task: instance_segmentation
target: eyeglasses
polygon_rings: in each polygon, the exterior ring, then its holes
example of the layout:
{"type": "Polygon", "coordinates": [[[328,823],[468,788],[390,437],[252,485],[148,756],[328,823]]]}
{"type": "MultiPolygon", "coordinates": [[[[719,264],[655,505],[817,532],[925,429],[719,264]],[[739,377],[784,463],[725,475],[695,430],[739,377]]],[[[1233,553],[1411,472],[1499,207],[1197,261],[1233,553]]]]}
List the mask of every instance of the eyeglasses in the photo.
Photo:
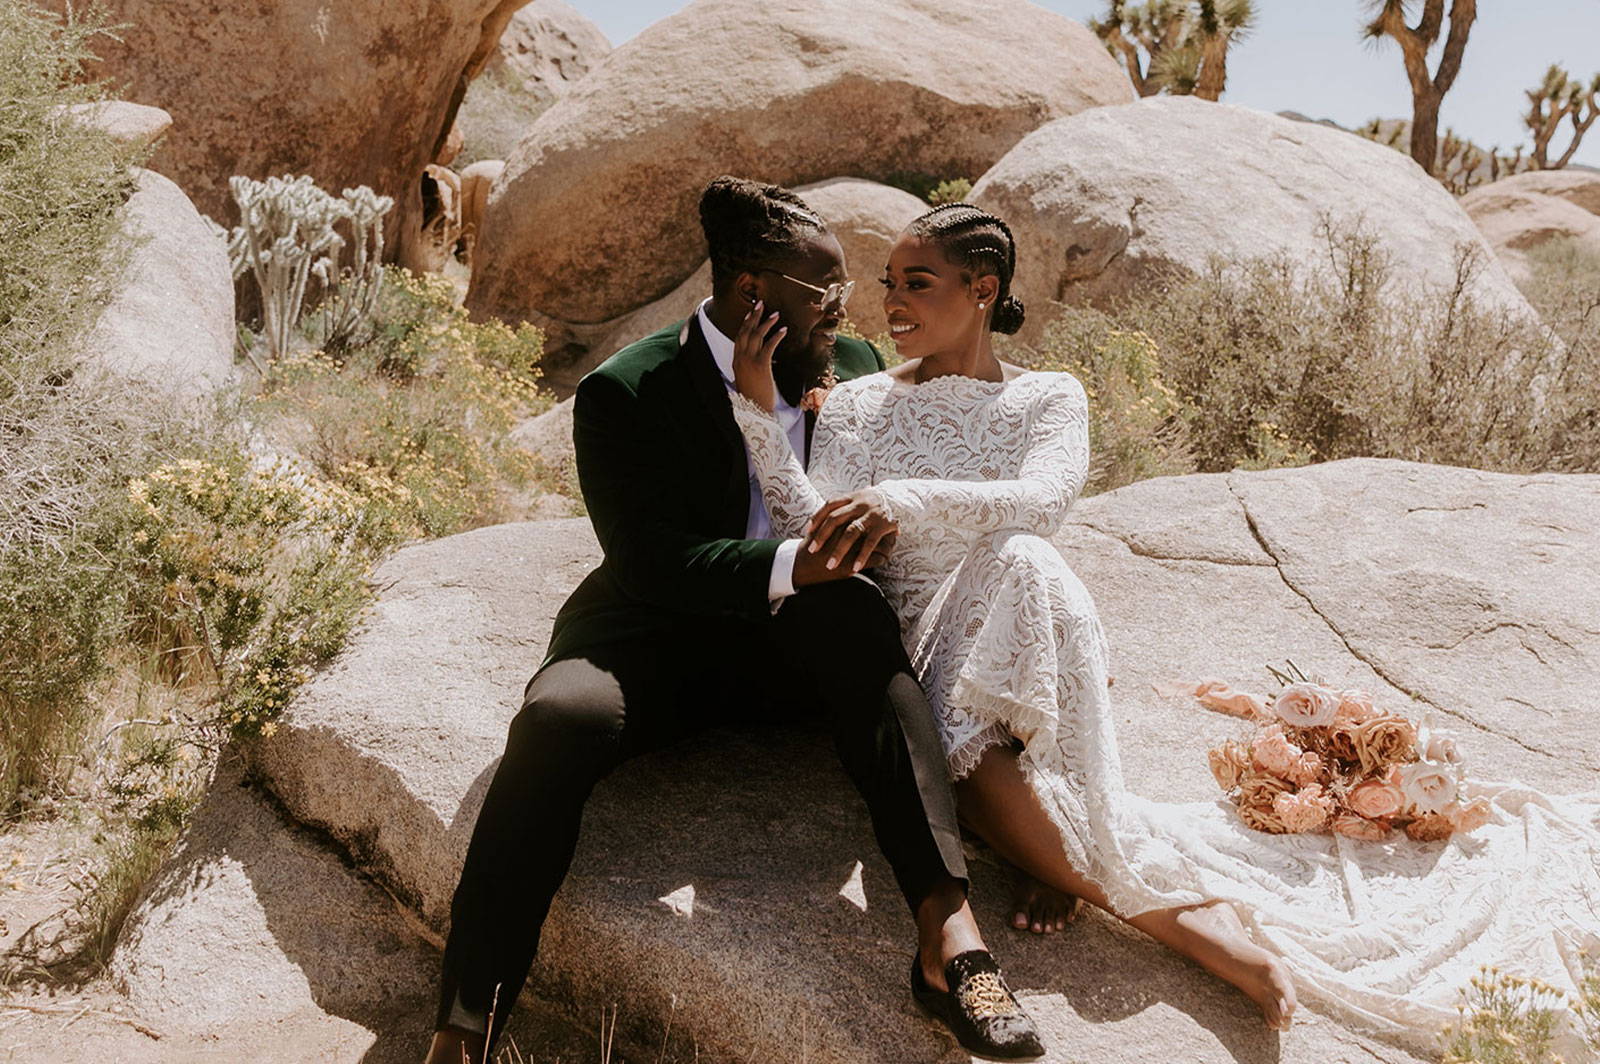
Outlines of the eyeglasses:
{"type": "Polygon", "coordinates": [[[831,283],[826,288],[814,285],[777,270],[766,268],[762,272],[770,272],[821,295],[819,301],[813,301],[813,306],[826,307],[837,302],[841,307],[848,301],[856,286],[856,282],[852,280],[831,283]]]}

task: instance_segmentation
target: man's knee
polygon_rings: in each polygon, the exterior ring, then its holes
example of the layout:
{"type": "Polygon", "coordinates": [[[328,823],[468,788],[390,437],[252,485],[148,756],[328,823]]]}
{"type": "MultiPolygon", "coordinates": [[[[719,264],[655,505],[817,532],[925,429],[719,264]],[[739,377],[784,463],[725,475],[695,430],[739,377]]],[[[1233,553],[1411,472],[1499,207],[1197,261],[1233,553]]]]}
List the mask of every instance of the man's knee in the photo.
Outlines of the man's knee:
{"type": "Polygon", "coordinates": [[[893,609],[878,586],[867,580],[854,577],[804,588],[782,609],[796,608],[797,620],[831,638],[845,641],[855,638],[889,637],[899,641],[899,622],[893,609]]]}
{"type": "Polygon", "coordinates": [[[558,661],[547,667],[529,683],[521,709],[511,723],[509,744],[532,744],[541,749],[568,749],[614,745],[622,731],[625,717],[621,692],[613,677],[582,662],[558,661]]]}

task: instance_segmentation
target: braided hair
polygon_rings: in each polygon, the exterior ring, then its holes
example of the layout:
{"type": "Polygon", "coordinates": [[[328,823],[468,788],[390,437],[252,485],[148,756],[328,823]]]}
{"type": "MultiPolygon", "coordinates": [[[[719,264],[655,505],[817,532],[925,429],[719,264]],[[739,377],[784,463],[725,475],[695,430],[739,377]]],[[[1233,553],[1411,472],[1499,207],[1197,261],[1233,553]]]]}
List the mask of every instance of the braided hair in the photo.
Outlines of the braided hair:
{"type": "Polygon", "coordinates": [[[953,203],[938,206],[913,221],[907,229],[912,234],[937,245],[948,259],[968,271],[993,274],[998,278],[999,287],[990,324],[990,331],[1009,335],[1017,332],[1026,318],[1023,303],[1009,293],[1015,266],[1015,242],[1010,229],[1004,221],[971,204],[953,203]]]}
{"type": "Polygon", "coordinates": [[[772,267],[805,249],[809,237],[829,231],[823,219],[795,193],[779,186],[724,175],[713,180],[703,192],[698,206],[701,223],[709,248],[714,287],[720,288],[746,269],[772,267]]]}

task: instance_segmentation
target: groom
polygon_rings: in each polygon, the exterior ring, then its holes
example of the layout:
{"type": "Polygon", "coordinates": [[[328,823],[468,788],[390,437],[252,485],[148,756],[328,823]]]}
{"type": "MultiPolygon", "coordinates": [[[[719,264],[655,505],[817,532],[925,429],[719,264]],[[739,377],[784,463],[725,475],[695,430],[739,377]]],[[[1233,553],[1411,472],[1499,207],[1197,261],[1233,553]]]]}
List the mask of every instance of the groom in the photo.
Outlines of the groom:
{"type": "Polygon", "coordinates": [[[1042,1053],[1030,1022],[1000,981],[966,903],[967,879],[942,749],[929,707],[911,672],[894,613],[875,585],[852,572],[881,561],[895,527],[869,492],[849,498],[854,526],[826,543],[776,540],[729,404],[735,339],[783,329],[773,359],[778,418],[804,460],[815,415],[801,410],[803,396],[833,369],[846,379],[884,368],[873,346],[836,335],[850,290],[841,248],[820,217],[787,189],[724,177],[707,186],[699,207],[713,267],[713,293],[688,320],[631,344],[586,377],[576,391],[573,431],[581,489],[605,558],[559,610],[547,656],[531,680],[478,817],[454,899],[429,1064],[486,1059],[485,1028],[497,1036],[528,974],[548,908],[571,863],[585,801],[598,781],[625,760],[722,723],[812,716],[825,721],[917,925],[920,961],[913,966],[913,993],[973,1051],[1019,1058],[1042,1053]]]}

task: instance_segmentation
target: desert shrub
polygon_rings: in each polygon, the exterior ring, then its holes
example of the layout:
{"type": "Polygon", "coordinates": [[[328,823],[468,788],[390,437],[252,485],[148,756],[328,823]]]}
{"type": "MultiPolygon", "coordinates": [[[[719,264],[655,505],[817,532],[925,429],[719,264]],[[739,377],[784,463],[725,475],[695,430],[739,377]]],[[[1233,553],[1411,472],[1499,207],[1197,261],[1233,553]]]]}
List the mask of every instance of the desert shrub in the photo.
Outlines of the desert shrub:
{"type": "Polygon", "coordinates": [[[101,88],[76,82],[102,25],[90,19],[61,21],[31,4],[0,0],[0,246],[0,816],[59,787],[96,716],[86,699],[119,629],[122,557],[112,529],[115,498],[128,474],[191,429],[158,396],[109,376],[74,377],[85,338],[126,263],[131,246],[118,221],[146,149],[122,144],[67,116],[61,108],[104,99],[101,88]]]}
{"type": "Polygon", "coordinates": [[[909,193],[917,198],[936,205],[947,202],[962,202],[971,189],[971,181],[962,177],[946,177],[919,171],[895,171],[884,177],[883,183],[909,193]]]}
{"type": "Polygon", "coordinates": [[[377,313],[376,340],[337,359],[313,350],[276,363],[255,403],[255,417],[278,446],[304,457],[319,476],[362,500],[365,540],[378,548],[414,538],[442,536],[506,519],[509,494],[535,482],[539,472],[533,458],[510,442],[508,432],[518,421],[547,407],[551,400],[536,387],[543,335],[532,325],[513,330],[499,322],[472,323],[454,300],[455,288],[446,279],[391,269],[377,313]]]}
{"type": "Polygon", "coordinates": [[[1458,1019],[1441,1033],[1442,1064],[1559,1064],[1558,1039],[1564,1024],[1570,1024],[1572,1038],[1582,1043],[1592,1052],[1600,1053],[1600,967],[1592,956],[1580,959],[1581,968],[1577,995],[1565,992],[1540,982],[1506,974],[1493,967],[1484,967],[1459,994],[1458,1019]]]}
{"type": "Polygon", "coordinates": [[[1595,345],[1570,343],[1525,313],[1477,304],[1470,293],[1481,262],[1470,247],[1458,252],[1453,286],[1443,291],[1414,290],[1397,282],[1380,241],[1359,229],[1328,226],[1324,234],[1333,270],[1313,271],[1281,258],[1213,265],[1196,276],[1171,276],[1106,311],[1067,310],[1047,328],[1037,348],[1011,347],[1015,359],[1038,367],[1080,367],[1087,391],[1108,399],[1094,415],[1104,456],[1099,484],[1106,489],[1156,470],[1181,471],[1187,452],[1196,471],[1260,468],[1358,456],[1390,457],[1513,472],[1600,469],[1600,391],[1592,385],[1599,367],[1595,345]],[[1126,357],[1143,347],[1149,367],[1135,367],[1126,357]]]}
{"type": "Polygon", "coordinates": [[[364,577],[372,554],[362,541],[364,516],[359,498],[283,462],[265,468],[234,450],[220,450],[210,459],[188,458],[158,467],[128,483],[127,539],[135,546],[130,615],[132,637],[160,655],[162,679],[176,685],[205,683],[213,713],[194,722],[201,740],[271,734],[273,722],[311,670],[337,652],[367,597],[364,577]]]}
{"type": "Polygon", "coordinates": [[[1107,315],[1085,310],[1051,324],[1040,354],[1032,360],[1032,368],[1073,373],[1085,387],[1090,413],[1091,468],[1084,492],[1091,494],[1155,476],[1180,474],[1195,471],[1181,404],[1173,391],[1161,378],[1157,344],[1146,334],[1119,329],[1107,315]]]}
{"type": "Polygon", "coordinates": [[[1527,256],[1533,277],[1523,286],[1524,293],[1549,325],[1564,342],[1574,347],[1591,351],[1600,344],[1600,250],[1573,239],[1561,239],[1547,242],[1529,251],[1527,256]]]}

